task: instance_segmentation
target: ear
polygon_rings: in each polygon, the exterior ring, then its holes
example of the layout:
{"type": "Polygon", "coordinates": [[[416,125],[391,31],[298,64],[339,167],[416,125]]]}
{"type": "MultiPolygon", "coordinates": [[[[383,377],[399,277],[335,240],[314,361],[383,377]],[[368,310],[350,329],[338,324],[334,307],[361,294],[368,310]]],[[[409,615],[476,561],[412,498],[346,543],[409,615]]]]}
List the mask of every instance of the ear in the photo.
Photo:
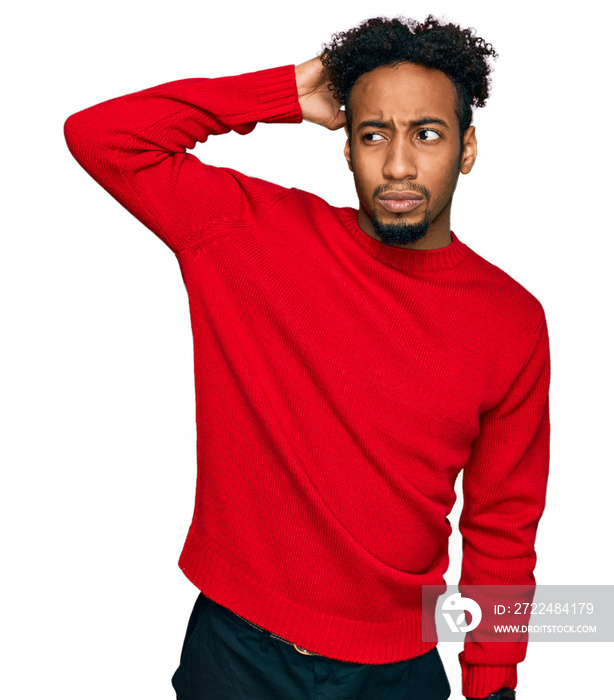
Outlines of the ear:
{"type": "Polygon", "coordinates": [[[346,143],[344,149],[344,154],[350,171],[353,171],[352,167],[351,158],[350,139],[351,137],[347,125],[345,126],[346,138],[346,143]]]}
{"type": "Polygon", "coordinates": [[[477,141],[474,126],[470,126],[466,131],[463,138],[463,151],[461,157],[461,163],[460,172],[467,175],[472,169],[477,157],[477,141]]]}

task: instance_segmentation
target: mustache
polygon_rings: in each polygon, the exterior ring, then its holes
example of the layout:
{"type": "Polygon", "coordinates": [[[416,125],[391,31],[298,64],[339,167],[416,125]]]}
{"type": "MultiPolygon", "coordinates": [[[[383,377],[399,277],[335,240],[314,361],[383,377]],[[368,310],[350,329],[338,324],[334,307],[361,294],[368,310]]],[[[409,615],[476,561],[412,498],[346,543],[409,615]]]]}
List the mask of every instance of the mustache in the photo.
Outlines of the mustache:
{"type": "Polygon", "coordinates": [[[389,192],[410,191],[416,192],[424,196],[428,201],[430,198],[430,193],[427,188],[416,183],[411,182],[409,183],[400,183],[401,186],[394,187],[389,184],[383,184],[377,187],[373,193],[373,197],[376,198],[389,192]]]}

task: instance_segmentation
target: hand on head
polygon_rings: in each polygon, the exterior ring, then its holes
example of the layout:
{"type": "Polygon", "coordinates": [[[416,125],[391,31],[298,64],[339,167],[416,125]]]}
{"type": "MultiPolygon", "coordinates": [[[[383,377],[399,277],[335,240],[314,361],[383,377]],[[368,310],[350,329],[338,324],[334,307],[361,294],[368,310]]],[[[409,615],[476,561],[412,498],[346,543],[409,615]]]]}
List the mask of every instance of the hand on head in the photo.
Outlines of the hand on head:
{"type": "Polygon", "coordinates": [[[341,109],[341,105],[334,97],[319,57],[315,57],[295,67],[295,72],[297,84],[299,103],[302,110],[303,119],[323,126],[334,131],[346,125],[345,112],[341,109]]]}

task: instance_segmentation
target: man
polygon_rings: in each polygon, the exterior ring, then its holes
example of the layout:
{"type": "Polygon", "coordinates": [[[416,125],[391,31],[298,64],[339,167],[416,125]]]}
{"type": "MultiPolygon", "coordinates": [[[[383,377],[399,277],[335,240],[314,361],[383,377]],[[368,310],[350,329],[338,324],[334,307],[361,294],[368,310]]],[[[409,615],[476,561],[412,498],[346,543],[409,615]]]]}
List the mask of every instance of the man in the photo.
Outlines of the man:
{"type": "MultiPolygon", "coordinates": [[[[179,698],[345,698],[442,700],[451,692],[434,643],[422,640],[422,585],[443,585],[455,479],[463,468],[464,505],[460,526],[464,538],[462,584],[533,584],[535,530],[544,506],[548,456],[548,337],[542,307],[526,290],[465,246],[450,230],[451,203],[458,176],[471,170],[478,152],[470,108],[486,102],[491,47],[470,31],[429,18],[425,22],[373,19],[334,37],[322,56],[303,63],[229,78],[181,80],[106,102],[69,117],[65,130],[69,149],[88,172],[176,253],[188,292],[194,337],[198,442],[198,477],[194,517],[180,561],[181,569],[201,591],[189,622],[180,665],[172,681],[179,698]],[[345,156],[355,179],[360,209],[332,207],[314,195],[206,165],[184,151],[214,134],[250,132],[258,122],[298,122],[305,119],[333,129],[347,127],[345,156]]],[[[465,697],[514,697],[517,663],[525,657],[526,645],[467,641],[461,658],[465,697]]]]}

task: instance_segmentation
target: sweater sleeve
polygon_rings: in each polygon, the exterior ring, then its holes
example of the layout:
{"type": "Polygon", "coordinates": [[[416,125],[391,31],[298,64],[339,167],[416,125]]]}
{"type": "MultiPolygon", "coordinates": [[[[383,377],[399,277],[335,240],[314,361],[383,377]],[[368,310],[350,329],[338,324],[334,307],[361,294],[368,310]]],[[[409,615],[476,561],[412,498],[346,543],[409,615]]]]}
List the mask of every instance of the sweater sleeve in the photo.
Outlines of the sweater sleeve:
{"type": "Polygon", "coordinates": [[[177,252],[199,242],[209,229],[252,219],[283,189],[231,170],[205,165],[195,156],[185,152],[212,135],[233,131],[244,135],[253,130],[257,122],[300,122],[302,118],[293,65],[238,76],[212,79],[200,78],[175,81],[104,102],[70,116],[65,123],[65,137],[70,151],[86,171],[128,210],[177,252]]]}
{"type": "Polygon", "coordinates": [[[516,684],[516,665],[526,656],[526,637],[516,637],[512,643],[487,633],[477,634],[488,617],[492,623],[493,604],[502,602],[490,586],[514,586],[531,600],[534,583],[533,571],[536,561],[534,546],[538,522],[544,509],[549,457],[549,422],[548,397],[550,374],[549,344],[546,323],[542,313],[541,324],[524,363],[505,396],[496,407],[481,416],[480,433],[473,446],[470,460],[464,471],[463,482],[464,505],[460,520],[460,528],[463,538],[463,558],[460,585],[464,595],[474,597],[462,589],[477,586],[483,596],[482,605],[483,619],[476,631],[467,634],[463,651],[459,656],[463,674],[463,695],[471,697],[484,697],[504,686],[515,688],[516,684]]]}

